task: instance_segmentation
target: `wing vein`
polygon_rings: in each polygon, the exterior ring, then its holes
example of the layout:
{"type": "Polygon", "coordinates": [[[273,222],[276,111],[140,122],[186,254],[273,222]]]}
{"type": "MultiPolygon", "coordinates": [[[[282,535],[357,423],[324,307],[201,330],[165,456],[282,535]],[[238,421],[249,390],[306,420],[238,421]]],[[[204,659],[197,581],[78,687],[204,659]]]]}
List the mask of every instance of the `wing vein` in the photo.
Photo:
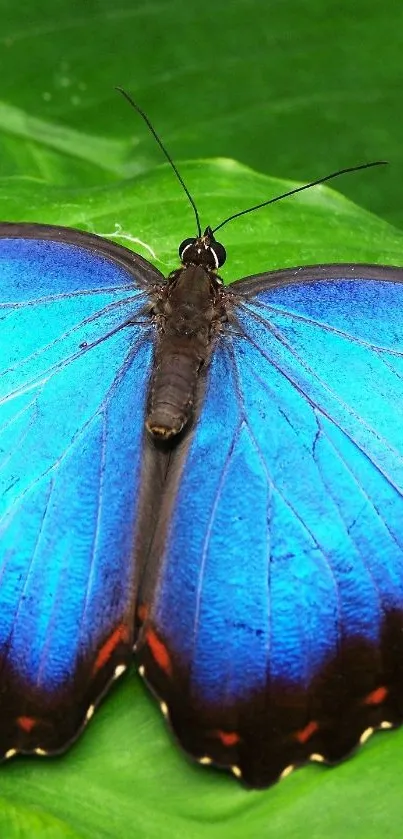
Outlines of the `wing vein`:
{"type": "MultiPolygon", "coordinates": [[[[372,350],[377,354],[382,355],[387,353],[396,357],[403,357],[403,352],[369,342],[357,336],[350,332],[334,327],[329,324],[297,314],[288,310],[278,309],[275,307],[256,301],[253,305],[259,304],[259,308],[266,309],[269,314],[275,314],[287,319],[309,325],[338,336],[362,347],[372,350]]],[[[254,320],[271,329],[275,335],[277,328],[273,326],[266,318],[262,317],[252,308],[250,303],[241,302],[239,307],[245,310],[254,320]]]]}

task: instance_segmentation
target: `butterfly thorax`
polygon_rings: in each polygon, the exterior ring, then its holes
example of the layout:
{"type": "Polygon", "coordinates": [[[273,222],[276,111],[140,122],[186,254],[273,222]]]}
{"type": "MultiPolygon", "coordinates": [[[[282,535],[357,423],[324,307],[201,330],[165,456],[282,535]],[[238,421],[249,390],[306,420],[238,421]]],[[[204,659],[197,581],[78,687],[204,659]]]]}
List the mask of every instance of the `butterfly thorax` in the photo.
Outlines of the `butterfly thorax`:
{"type": "Polygon", "coordinates": [[[158,331],[158,337],[154,358],[153,372],[149,391],[146,427],[153,436],[167,439],[179,433],[191,418],[201,370],[208,364],[214,344],[214,338],[219,332],[225,313],[222,284],[212,269],[201,265],[191,264],[171,273],[167,284],[160,293],[153,312],[158,331]]]}

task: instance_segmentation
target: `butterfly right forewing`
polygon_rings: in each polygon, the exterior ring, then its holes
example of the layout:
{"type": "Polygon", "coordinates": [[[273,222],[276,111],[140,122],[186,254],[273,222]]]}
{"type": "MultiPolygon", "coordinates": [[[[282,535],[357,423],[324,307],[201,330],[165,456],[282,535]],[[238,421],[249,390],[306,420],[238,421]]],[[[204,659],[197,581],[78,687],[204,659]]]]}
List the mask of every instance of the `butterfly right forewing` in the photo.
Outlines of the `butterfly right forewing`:
{"type": "Polygon", "coordinates": [[[402,702],[403,556],[400,523],[403,513],[402,429],[403,271],[398,269],[321,266],[315,271],[297,269],[236,283],[228,303],[238,328],[225,330],[218,340],[206,378],[206,390],[192,430],[171,461],[166,487],[170,513],[159,520],[148,566],[155,572],[145,594],[137,655],[144,677],[157,694],[180,742],[194,758],[230,768],[250,786],[266,786],[291,767],[312,758],[332,762],[343,758],[374,728],[400,723],[402,702]]]}

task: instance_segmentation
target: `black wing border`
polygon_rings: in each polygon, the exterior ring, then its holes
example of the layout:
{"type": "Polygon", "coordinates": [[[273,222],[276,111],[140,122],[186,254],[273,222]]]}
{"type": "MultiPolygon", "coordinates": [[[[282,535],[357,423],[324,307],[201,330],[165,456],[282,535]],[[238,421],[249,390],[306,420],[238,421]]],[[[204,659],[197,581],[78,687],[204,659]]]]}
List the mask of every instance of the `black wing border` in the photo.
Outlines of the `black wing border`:
{"type": "Polygon", "coordinates": [[[52,225],[23,222],[0,222],[0,238],[16,238],[31,239],[39,241],[50,241],[70,245],[74,245],[87,250],[91,253],[108,259],[130,273],[138,284],[147,288],[166,283],[166,278],[161,272],[143,257],[124,246],[115,243],[101,236],[74,228],[52,225]]]}

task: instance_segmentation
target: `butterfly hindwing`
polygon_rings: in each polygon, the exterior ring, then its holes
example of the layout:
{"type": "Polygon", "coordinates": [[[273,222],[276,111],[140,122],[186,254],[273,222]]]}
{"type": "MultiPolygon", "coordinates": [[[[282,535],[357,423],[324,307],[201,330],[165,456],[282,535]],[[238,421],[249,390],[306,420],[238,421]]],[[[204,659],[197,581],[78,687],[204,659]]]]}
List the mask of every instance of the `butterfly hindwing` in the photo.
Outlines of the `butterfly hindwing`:
{"type": "Polygon", "coordinates": [[[343,758],[372,728],[400,723],[403,709],[403,547],[402,543],[403,489],[403,272],[399,270],[360,266],[326,266],[315,269],[296,269],[241,281],[232,287],[232,325],[219,338],[206,379],[202,407],[187,441],[180,446],[168,482],[169,510],[160,520],[149,564],[155,573],[143,590],[143,626],[137,647],[143,674],[165,706],[175,733],[186,749],[199,760],[227,766],[252,786],[266,786],[291,766],[313,758],[330,762],[343,758]]]}
{"type": "Polygon", "coordinates": [[[161,281],[159,273],[127,251],[87,234],[32,225],[1,225],[0,230],[1,349],[0,354],[0,534],[2,550],[0,560],[0,755],[23,751],[55,752],[64,748],[77,733],[105,688],[130,660],[133,641],[133,614],[137,571],[132,554],[139,489],[145,399],[153,340],[142,319],[150,284],[161,281]]]}

